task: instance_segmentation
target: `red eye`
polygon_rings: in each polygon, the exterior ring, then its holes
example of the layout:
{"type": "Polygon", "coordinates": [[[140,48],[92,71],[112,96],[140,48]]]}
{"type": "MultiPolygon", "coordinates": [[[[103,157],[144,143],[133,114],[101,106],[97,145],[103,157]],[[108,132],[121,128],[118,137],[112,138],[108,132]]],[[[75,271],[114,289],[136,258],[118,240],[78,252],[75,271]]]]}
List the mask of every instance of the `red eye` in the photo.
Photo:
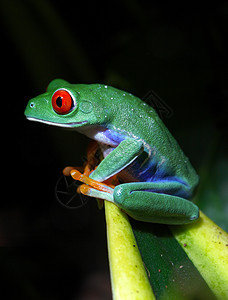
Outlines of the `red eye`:
{"type": "Polygon", "coordinates": [[[73,107],[74,102],[70,94],[65,90],[59,90],[55,92],[52,97],[52,106],[56,113],[61,114],[66,114],[70,112],[73,107]]]}

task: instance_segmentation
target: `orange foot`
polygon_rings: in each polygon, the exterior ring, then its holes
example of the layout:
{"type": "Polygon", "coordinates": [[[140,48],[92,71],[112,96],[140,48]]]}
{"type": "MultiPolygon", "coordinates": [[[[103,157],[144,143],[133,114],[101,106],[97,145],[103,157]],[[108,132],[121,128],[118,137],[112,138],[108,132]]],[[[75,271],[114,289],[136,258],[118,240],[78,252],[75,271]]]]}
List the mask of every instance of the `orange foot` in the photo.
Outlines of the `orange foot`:
{"type": "MultiPolygon", "coordinates": [[[[112,187],[108,185],[97,181],[92,179],[85,175],[80,173],[78,170],[74,169],[73,168],[70,172],[70,176],[71,175],[73,179],[80,181],[84,183],[91,188],[91,187],[99,191],[105,192],[108,193],[113,194],[113,189],[112,187]]],[[[86,188],[84,187],[83,187],[84,189],[86,188]]]]}

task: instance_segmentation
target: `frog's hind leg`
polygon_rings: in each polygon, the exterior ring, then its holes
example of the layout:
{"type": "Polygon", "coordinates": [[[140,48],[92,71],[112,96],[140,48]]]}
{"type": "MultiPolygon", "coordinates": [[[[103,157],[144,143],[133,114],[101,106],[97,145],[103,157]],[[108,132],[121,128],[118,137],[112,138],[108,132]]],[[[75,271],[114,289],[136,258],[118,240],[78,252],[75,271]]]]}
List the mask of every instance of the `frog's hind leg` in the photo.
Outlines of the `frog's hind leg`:
{"type": "Polygon", "coordinates": [[[124,210],[129,215],[136,220],[155,223],[172,224],[181,224],[190,223],[199,218],[199,210],[197,206],[190,201],[180,196],[185,189],[187,194],[188,190],[186,186],[179,182],[173,181],[163,181],[153,182],[137,182],[121,184],[115,187],[113,196],[114,198],[114,203],[124,210]]]}

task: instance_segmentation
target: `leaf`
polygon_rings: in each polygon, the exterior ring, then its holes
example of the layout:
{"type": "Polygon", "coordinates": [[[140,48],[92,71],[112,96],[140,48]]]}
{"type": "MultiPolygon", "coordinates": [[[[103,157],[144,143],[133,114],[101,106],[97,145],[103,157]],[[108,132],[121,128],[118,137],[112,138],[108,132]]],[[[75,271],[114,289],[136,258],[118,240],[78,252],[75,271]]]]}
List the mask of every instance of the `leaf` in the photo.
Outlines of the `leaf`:
{"type": "Polygon", "coordinates": [[[150,274],[150,282],[157,299],[196,299],[215,299],[213,294],[200,274],[186,254],[173,236],[169,230],[168,226],[159,224],[143,223],[137,222],[132,220],[131,222],[133,229],[144,263],[150,274]]]}
{"type": "Polygon", "coordinates": [[[155,299],[139,252],[127,215],[123,212],[115,205],[106,201],[105,202],[105,208],[107,228],[107,232],[109,256],[113,297],[115,299],[133,300],[136,299],[155,299]]]}
{"type": "Polygon", "coordinates": [[[172,232],[174,236],[183,248],[203,277],[218,299],[228,299],[228,234],[217,225],[214,222],[201,212],[199,221],[190,225],[175,226],[170,226],[172,232]]]}
{"type": "Polygon", "coordinates": [[[189,299],[228,299],[227,287],[228,283],[227,234],[202,213],[199,221],[191,225],[175,226],[168,226],[164,225],[139,222],[131,219],[131,225],[127,216],[113,204],[105,202],[109,256],[112,285],[114,299],[189,299]],[[151,284],[152,290],[147,284],[151,284]]]}

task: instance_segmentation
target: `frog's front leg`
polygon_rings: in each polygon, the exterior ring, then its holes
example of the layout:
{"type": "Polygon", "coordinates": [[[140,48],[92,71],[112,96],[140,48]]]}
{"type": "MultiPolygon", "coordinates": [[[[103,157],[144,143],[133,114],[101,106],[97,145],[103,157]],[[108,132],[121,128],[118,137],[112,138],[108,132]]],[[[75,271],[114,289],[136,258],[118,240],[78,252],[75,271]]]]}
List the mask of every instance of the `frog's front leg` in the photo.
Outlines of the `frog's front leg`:
{"type": "Polygon", "coordinates": [[[133,162],[143,151],[144,149],[143,143],[141,141],[128,138],[122,141],[108,156],[104,158],[94,171],[91,173],[89,177],[95,180],[100,182],[104,181],[118,173],[123,169],[133,162]]]}
{"type": "Polygon", "coordinates": [[[183,184],[175,181],[171,181],[163,180],[165,181],[151,182],[137,182],[121,184],[115,187],[113,195],[114,203],[122,209],[129,215],[136,220],[155,223],[172,224],[181,224],[190,223],[198,219],[199,215],[199,209],[193,202],[179,196],[185,192],[188,193],[188,188],[183,184]]]}

